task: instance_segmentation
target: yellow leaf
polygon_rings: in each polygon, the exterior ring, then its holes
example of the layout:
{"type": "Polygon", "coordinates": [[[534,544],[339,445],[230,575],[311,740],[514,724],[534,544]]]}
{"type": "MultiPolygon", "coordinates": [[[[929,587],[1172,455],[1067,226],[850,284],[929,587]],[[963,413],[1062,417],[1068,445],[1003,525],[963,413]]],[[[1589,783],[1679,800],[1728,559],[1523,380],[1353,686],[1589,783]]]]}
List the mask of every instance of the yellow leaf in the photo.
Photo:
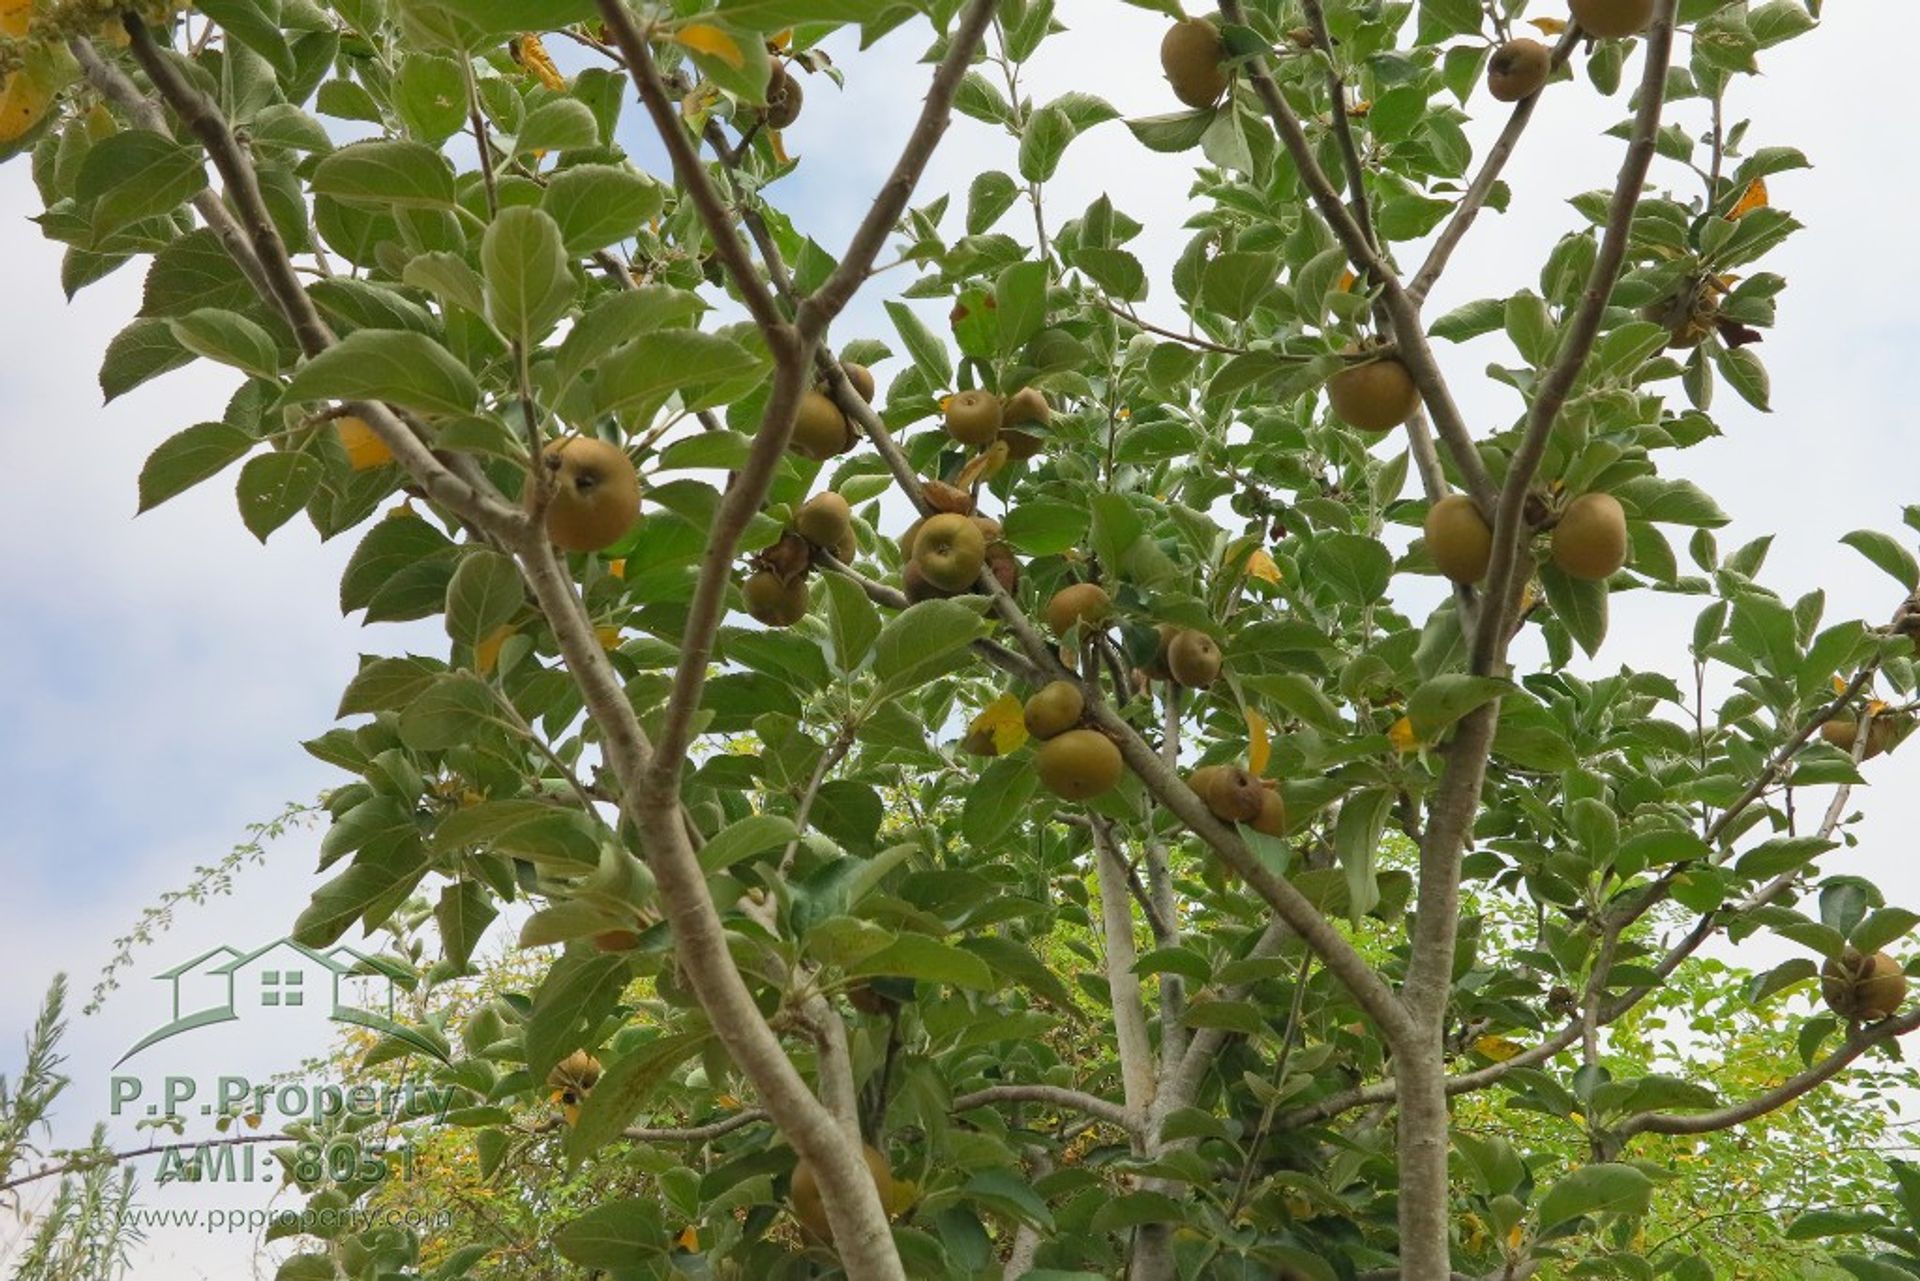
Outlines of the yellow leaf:
{"type": "Polygon", "coordinates": [[[1248,575],[1274,585],[1279,585],[1282,581],[1282,572],[1273,558],[1264,548],[1257,549],[1249,556],[1246,567],[1248,575]]]}
{"type": "Polygon", "coordinates": [[[770,148],[777,165],[783,167],[790,163],[791,158],[785,150],[781,131],[769,128],[767,132],[770,148]]]}
{"type": "Polygon", "coordinates": [[[1557,36],[1564,33],[1568,24],[1563,20],[1549,17],[1542,17],[1530,20],[1528,23],[1546,35],[1557,36]]]}
{"type": "Polygon", "coordinates": [[[791,44],[793,35],[792,30],[788,29],[775,33],[768,42],[775,49],[785,51],[791,44]]]}
{"type": "Polygon", "coordinates": [[[1524,1241],[1524,1225],[1517,1222],[1509,1231],[1507,1235],[1508,1250],[1517,1251],[1524,1241]]]}
{"type": "Polygon", "coordinates": [[[1018,749],[1029,737],[1025,724],[1023,703],[1016,695],[1006,692],[982,710],[969,726],[970,734],[990,735],[995,755],[1004,756],[1018,749]]]}
{"type": "Polygon", "coordinates": [[[490,675],[497,665],[501,650],[507,640],[518,630],[510,624],[501,624],[475,644],[475,668],[482,675],[490,675]]]}
{"type": "Polygon", "coordinates": [[[1737,220],[1754,210],[1769,207],[1769,193],[1763,178],[1757,177],[1751,180],[1728,214],[1729,220],[1737,220]]]}
{"type": "Polygon", "coordinates": [[[1476,1052],[1497,1062],[1502,1062],[1512,1058],[1521,1052],[1524,1046],[1508,1038],[1496,1035],[1483,1035],[1476,1040],[1473,1047],[1476,1052]]]}
{"type": "Polygon", "coordinates": [[[0,33],[15,39],[20,39],[26,36],[32,19],[33,0],[0,0],[0,33]]]}
{"type": "Polygon", "coordinates": [[[596,637],[604,650],[611,651],[618,649],[621,643],[621,630],[618,626],[608,625],[602,625],[595,628],[596,637]]]}
{"type": "Polygon", "coordinates": [[[746,56],[736,39],[722,28],[706,23],[692,23],[679,29],[673,36],[674,41],[693,51],[716,57],[736,70],[744,68],[746,56]]]}
{"type": "Polygon", "coordinates": [[[1009,457],[1009,448],[1004,441],[996,441],[993,445],[969,461],[952,482],[960,489],[969,490],[982,479],[989,478],[1003,468],[1009,457]]]}
{"type": "Polygon", "coordinates": [[[1352,271],[1348,270],[1342,272],[1336,287],[1341,292],[1348,292],[1357,280],[1357,276],[1352,271]]]}
{"type": "Polygon", "coordinates": [[[339,441],[347,457],[351,469],[357,472],[373,469],[393,461],[394,455],[385,440],[364,420],[355,416],[348,416],[336,420],[335,426],[339,441]]]}
{"type": "Polygon", "coordinates": [[[616,578],[624,579],[625,563],[624,558],[615,558],[606,563],[610,575],[616,578]]]}
{"type": "Polygon", "coordinates": [[[516,61],[548,88],[558,92],[564,92],[568,84],[546,49],[540,36],[536,34],[528,34],[511,43],[509,47],[516,61]]]}
{"type": "Polygon", "coordinates": [[[1271,746],[1266,718],[1257,711],[1248,708],[1245,712],[1249,735],[1249,771],[1257,777],[1264,776],[1270,758],[1271,746]]]}
{"type": "Polygon", "coordinates": [[[1831,684],[1834,691],[1837,694],[1845,692],[1848,686],[1848,682],[1836,674],[1831,679],[1831,684]]]}
{"type": "Polygon", "coordinates": [[[12,142],[26,134],[39,120],[51,103],[53,96],[28,69],[11,73],[0,85],[0,143],[12,142]]]}
{"type": "Polygon", "coordinates": [[[1388,735],[1390,742],[1396,751],[1403,754],[1416,750],[1420,745],[1420,740],[1409,717],[1402,716],[1389,728],[1388,735]]]}
{"type": "Polygon", "coordinates": [[[675,1243],[677,1247],[690,1253],[697,1252],[699,1248],[699,1238],[697,1227],[689,1224],[676,1238],[675,1243]]]}

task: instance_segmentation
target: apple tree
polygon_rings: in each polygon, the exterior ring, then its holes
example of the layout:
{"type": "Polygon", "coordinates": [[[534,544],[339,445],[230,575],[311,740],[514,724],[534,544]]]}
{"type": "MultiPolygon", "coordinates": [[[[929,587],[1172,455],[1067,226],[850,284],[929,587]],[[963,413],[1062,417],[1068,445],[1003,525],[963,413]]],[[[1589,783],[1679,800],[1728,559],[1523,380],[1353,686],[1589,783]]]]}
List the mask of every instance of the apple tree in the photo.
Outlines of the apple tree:
{"type": "MultiPolygon", "coordinates": [[[[1041,47],[1075,38],[1045,0],[31,0],[5,0],[0,139],[32,166],[68,293],[140,261],[142,309],[107,345],[100,383],[111,398],[197,359],[236,371],[225,410],[158,443],[140,481],[143,508],[234,467],[240,519],[261,539],[295,517],[354,543],[341,607],[406,629],[365,661],[311,752],[342,770],[300,941],[397,929],[386,963],[419,992],[458,982],[503,912],[537,963],[527,984],[460,1012],[394,1021],[366,1059],[414,1058],[468,1102],[449,1117],[490,1170],[543,1135],[611,1191],[553,1226],[557,1256],[605,1275],[1509,1277],[1711,1275],[1684,1237],[1651,1243],[1637,1229],[1680,1144],[1756,1122],[1841,1078],[1916,1026],[1898,945],[1919,918],[1846,869],[1850,790],[1910,729],[1920,611],[1912,529],[1846,540],[1891,579],[1885,619],[1836,621],[1763,585],[1766,542],[1722,550],[1720,507],[1668,463],[1716,433],[1715,400],[1767,405],[1760,339],[1786,285],[1767,257],[1800,228],[1767,187],[1807,158],[1735,119],[1772,47],[1816,28],[1818,1],[1230,0],[1199,16],[1162,0],[1169,113],[1125,122],[1143,148],[1189,156],[1199,203],[1169,280],[1149,280],[1123,190],[1068,212],[1046,202],[1062,154],[1117,111],[1079,88],[1036,103],[1021,73],[1041,47]],[[1577,199],[1532,288],[1429,316],[1424,304],[1461,242],[1522,182],[1541,94],[1619,96],[1619,168],[1577,199]],[[809,96],[863,93],[866,46],[928,43],[905,141],[850,235],[822,244],[781,210],[782,182],[840,159],[805,137],[809,96]],[[1675,1055],[1612,1054],[1621,1030],[1682,988],[1710,942],[1761,934],[1798,950],[1749,986],[1792,1073],[1762,1086],[1675,1055]],[[1608,668],[1607,628],[1656,596],[1698,598],[1691,648],[1671,669],[1608,668]],[[920,181],[956,111],[1004,131],[1003,164],[946,193],[920,181]],[[1449,344],[1500,334],[1506,420],[1468,421],[1449,344]],[[850,332],[850,303],[883,291],[887,332],[850,332]],[[1502,123],[1478,155],[1464,127],[1478,111],[1502,123]]],[[[486,1265],[484,1239],[427,1262],[410,1234],[383,1228],[311,1243],[290,1275],[453,1277],[486,1265]]],[[[348,1206],[371,1188],[289,1163],[317,1204],[348,1206]]],[[[1886,1250],[1834,1256],[1863,1277],[1917,1270],[1886,1250]]]]}

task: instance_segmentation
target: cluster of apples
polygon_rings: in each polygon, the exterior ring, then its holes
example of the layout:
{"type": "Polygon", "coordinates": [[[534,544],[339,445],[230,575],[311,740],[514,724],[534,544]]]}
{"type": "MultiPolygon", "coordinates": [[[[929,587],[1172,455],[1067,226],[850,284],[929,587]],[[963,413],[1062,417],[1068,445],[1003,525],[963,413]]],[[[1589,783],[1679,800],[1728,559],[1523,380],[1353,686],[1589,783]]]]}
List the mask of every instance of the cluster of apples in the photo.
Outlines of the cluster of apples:
{"type": "MultiPolygon", "coordinates": [[[[1579,495],[1564,504],[1553,524],[1549,538],[1549,555],[1554,565],[1571,578],[1587,581],[1603,581],[1623,568],[1628,558],[1629,538],[1624,507],[1612,495],[1597,491],[1579,495]]],[[[1424,521],[1424,532],[1428,554],[1443,576],[1464,586],[1482,580],[1491,564],[1492,528],[1476,502],[1469,496],[1454,493],[1433,504],[1424,521]]]]}

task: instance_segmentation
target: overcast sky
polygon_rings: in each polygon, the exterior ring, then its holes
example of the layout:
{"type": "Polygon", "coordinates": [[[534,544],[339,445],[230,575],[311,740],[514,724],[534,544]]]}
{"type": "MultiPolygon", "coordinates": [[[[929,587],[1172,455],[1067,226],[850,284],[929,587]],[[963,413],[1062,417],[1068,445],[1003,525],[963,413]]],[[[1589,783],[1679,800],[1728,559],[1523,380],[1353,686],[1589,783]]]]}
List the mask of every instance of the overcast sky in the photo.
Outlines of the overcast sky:
{"type": "MultiPolygon", "coordinates": [[[[0,725],[0,1072],[18,1069],[18,1042],[50,977],[66,971],[83,994],[141,908],[228,849],[248,823],[340,781],[296,746],[324,729],[359,652],[398,652],[402,636],[342,621],[335,606],[337,577],[354,537],[321,547],[305,524],[290,525],[261,548],[234,514],[231,473],[134,521],[135,479],[146,452],[177,429],[218,415],[234,379],[203,362],[102,408],[94,377],[105,343],[137,309],[139,271],[129,268],[64,304],[57,251],[25,220],[39,209],[24,160],[0,169],[0,256],[9,290],[0,325],[0,418],[8,445],[0,503],[0,725]]],[[[1766,581],[1789,597],[1824,587],[1830,616],[1884,620],[1899,596],[1893,584],[1835,539],[1862,524],[1897,530],[1900,504],[1920,500],[1912,452],[1915,256],[1905,249],[1914,197],[1897,139],[1910,110],[1909,53],[1920,39],[1920,12],[1910,5],[1829,5],[1822,30],[1766,57],[1766,77],[1736,82],[1727,110],[1754,120],[1749,143],[1800,145],[1817,167],[1772,180],[1773,199],[1809,226],[1766,264],[1792,280],[1762,351],[1772,375],[1775,413],[1761,416],[1723,392],[1715,406],[1725,437],[1664,465],[1705,484],[1734,518],[1721,546],[1778,531],[1766,581]]],[[[1602,132],[1625,114],[1624,96],[1602,100],[1581,79],[1550,88],[1514,166],[1512,211],[1483,217],[1429,309],[1533,286],[1544,251],[1578,222],[1565,197],[1610,183],[1621,149],[1602,132]]],[[[845,93],[815,78],[788,147],[806,161],[776,192],[804,228],[829,247],[843,243],[918,106],[923,26],[859,55],[839,44],[845,93]]],[[[295,834],[229,898],[185,913],[173,934],[139,959],[125,988],[98,1017],[77,1021],[67,1046],[74,1083],[60,1110],[59,1140],[74,1143],[106,1112],[108,1065],[168,1013],[164,988],[147,977],[222,942],[247,948],[282,934],[312,889],[315,834],[295,834]]],[[[1181,159],[1152,155],[1115,122],[1076,140],[1047,195],[1056,224],[1103,192],[1149,230],[1136,246],[1154,283],[1142,315],[1179,324],[1166,273],[1190,211],[1181,159]]],[[[1172,110],[1155,56],[1163,20],[1112,0],[1060,0],[1068,34],[1048,42],[1028,73],[1039,101],[1072,87],[1102,94],[1129,116],[1172,110]]],[[[1861,850],[1829,859],[1874,877],[1907,906],[1920,905],[1911,834],[1920,824],[1920,749],[1869,765],[1861,850]]],[[[1680,672],[1693,606],[1639,593],[1615,600],[1613,632],[1595,670],[1628,663],[1680,672]]],[[[162,1236],[143,1258],[143,1278],[232,1277],[252,1254],[250,1236],[162,1236]]],[[[1518,400],[1479,371],[1506,353],[1491,339],[1440,352],[1469,421],[1484,431],[1512,420],[1518,400]]],[[[982,167],[1013,169],[1012,146],[993,130],[961,119],[921,191],[957,193],[982,167]]],[[[268,1068],[284,1068],[325,1041],[316,1019],[298,1035],[276,1033],[268,1068]]],[[[206,1046],[194,1071],[257,1070],[253,1045],[206,1046]]],[[[891,340],[874,292],[838,326],[837,341],[868,333],[891,340]]],[[[635,154],[658,171],[658,149],[638,137],[632,107],[625,123],[635,154]]],[[[198,1204],[260,1204],[262,1192],[224,1191],[198,1204]]],[[[1698,133],[1702,104],[1685,103],[1676,118],[1698,133]]],[[[1664,167],[1659,177],[1691,195],[1691,180],[1664,167]]],[[[172,1190],[150,1198],[168,1206],[197,1203],[172,1190]]],[[[1028,227],[1017,209],[1002,227],[1020,237],[1028,227]]],[[[0,1218],[0,1260],[12,1233],[0,1218]]]]}

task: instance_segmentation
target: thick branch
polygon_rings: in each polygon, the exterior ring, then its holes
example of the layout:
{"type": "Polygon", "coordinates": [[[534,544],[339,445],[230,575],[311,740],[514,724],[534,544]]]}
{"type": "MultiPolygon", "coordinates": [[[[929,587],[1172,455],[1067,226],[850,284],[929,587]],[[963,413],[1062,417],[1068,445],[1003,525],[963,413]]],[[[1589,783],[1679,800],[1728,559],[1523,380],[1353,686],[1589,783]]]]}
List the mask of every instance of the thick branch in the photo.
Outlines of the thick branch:
{"type": "MultiPolygon", "coordinates": [[[[1142,989],[1135,968],[1132,905],[1127,886],[1126,862],[1114,845],[1110,827],[1104,818],[1093,816],[1092,830],[1097,856],[1097,877],[1104,934],[1104,955],[1127,1113],[1142,1117],[1150,1113],[1157,1085],[1142,989]]],[[[1128,1127],[1138,1139],[1144,1137],[1136,1127],[1128,1127]]]]}
{"type": "Polygon", "coordinates": [[[1525,522],[1525,500],[1546,450],[1555,423],[1597,340],[1606,308],[1625,263],[1633,217],[1654,157],[1673,42],[1676,0],[1659,0],[1646,43],[1646,60],[1632,132],[1612,196],[1601,242],[1581,300],[1561,336],[1558,354],[1535,388],[1519,446],[1511,459],[1494,516],[1493,551],[1486,579],[1485,607],[1473,641],[1473,671],[1491,675],[1503,659],[1516,577],[1522,563],[1521,534],[1525,522]]]}

